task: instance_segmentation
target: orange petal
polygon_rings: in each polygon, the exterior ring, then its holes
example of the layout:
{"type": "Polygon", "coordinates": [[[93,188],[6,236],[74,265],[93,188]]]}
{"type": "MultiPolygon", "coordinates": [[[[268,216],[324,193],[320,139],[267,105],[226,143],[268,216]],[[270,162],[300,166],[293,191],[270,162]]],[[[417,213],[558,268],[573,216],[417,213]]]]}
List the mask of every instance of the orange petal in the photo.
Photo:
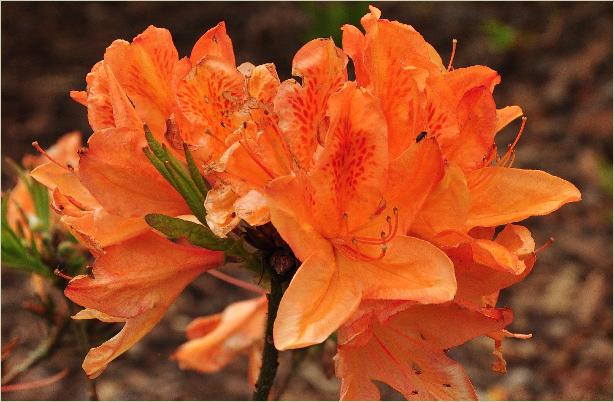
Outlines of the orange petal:
{"type": "Polygon", "coordinates": [[[51,190],[57,189],[63,196],[71,198],[76,201],[79,205],[88,209],[93,209],[99,206],[99,203],[83,185],[79,180],[78,176],[75,172],[63,168],[52,162],[49,162],[34,169],[30,174],[33,178],[51,190]]]}
{"type": "Polygon", "coordinates": [[[275,96],[280,85],[280,81],[274,65],[275,64],[269,63],[257,66],[251,71],[248,83],[248,91],[250,96],[266,104],[272,104],[275,96]]]}
{"type": "Polygon", "coordinates": [[[143,131],[121,128],[103,130],[93,134],[88,141],[89,148],[82,154],[80,164],[79,177],[82,183],[108,212],[116,215],[129,217],[143,216],[149,213],[160,213],[168,215],[178,215],[187,213],[189,209],[182,198],[160,174],[153,166],[144,154],[142,148],[147,145],[143,131]]]}
{"type": "Polygon", "coordinates": [[[337,267],[330,245],[328,250],[323,250],[308,257],[298,269],[283,297],[278,311],[274,326],[274,339],[276,348],[282,350],[305,347],[322,342],[348,318],[358,306],[361,297],[360,290],[355,287],[353,278],[337,267]]]}
{"type": "Polygon", "coordinates": [[[115,127],[115,122],[113,114],[113,109],[110,97],[107,73],[104,67],[104,62],[100,61],[93,66],[91,72],[86,75],[87,89],[88,122],[94,131],[115,127]]]}
{"type": "Polygon", "coordinates": [[[199,274],[222,263],[224,254],[190,246],[177,244],[151,232],[149,232],[119,244],[106,248],[105,253],[98,257],[94,264],[92,276],[82,275],[75,277],[69,284],[64,294],[77,304],[117,317],[132,318],[161,305],[168,307],[185,286],[199,274]]]}
{"type": "MultiPolygon", "coordinates": [[[[476,395],[470,382],[460,365],[448,358],[443,350],[463,343],[470,339],[501,329],[511,321],[511,311],[501,309],[473,309],[453,303],[440,305],[409,305],[403,310],[384,320],[380,320],[374,316],[370,326],[372,335],[367,342],[357,343],[353,342],[340,345],[336,358],[336,374],[341,380],[341,400],[367,400],[380,399],[379,391],[372,381],[377,380],[385,383],[398,391],[409,400],[457,400],[476,399],[476,395]]],[[[391,308],[395,308],[395,302],[391,302],[391,308]]]]}
{"type": "Polygon", "coordinates": [[[342,46],[345,53],[352,59],[356,81],[361,87],[367,87],[369,84],[369,75],[364,62],[364,55],[366,44],[365,35],[355,26],[346,24],[342,26],[343,35],[342,38],[342,46]]]}
{"type": "Polygon", "coordinates": [[[316,230],[310,202],[308,186],[304,177],[285,176],[272,181],[267,187],[265,194],[271,217],[271,221],[281,236],[292,249],[298,259],[304,261],[316,251],[330,247],[328,241],[316,230]]]}
{"type": "Polygon", "coordinates": [[[497,122],[496,127],[496,132],[498,132],[508,125],[510,123],[523,115],[522,109],[518,106],[509,106],[496,110],[496,118],[497,122]]]}
{"type": "Polygon", "coordinates": [[[444,75],[445,80],[456,97],[456,102],[459,102],[464,95],[469,91],[480,86],[485,87],[491,94],[493,91],[495,86],[501,82],[501,78],[496,71],[484,66],[477,65],[469,67],[454,69],[444,75]]]}
{"type": "Polygon", "coordinates": [[[400,233],[407,233],[416,215],[423,206],[425,201],[432,190],[442,178],[444,174],[444,168],[442,156],[440,152],[439,147],[434,139],[426,139],[408,148],[399,158],[390,163],[388,175],[388,184],[385,197],[387,204],[398,208],[400,233]]]}
{"type": "Polygon", "coordinates": [[[340,400],[380,400],[380,393],[373,380],[383,382],[399,392],[408,400],[477,400],[474,389],[462,366],[450,359],[439,349],[417,340],[381,330],[367,345],[359,347],[340,346],[336,358],[336,374],[341,379],[340,400]]]}
{"type": "Polygon", "coordinates": [[[569,202],[579,201],[581,197],[580,193],[574,185],[565,180],[541,171],[498,167],[488,167],[469,173],[467,177],[471,194],[471,202],[467,224],[468,228],[479,226],[494,226],[523,220],[530,216],[549,214],[569,202]]]}
{"type": "Polygon", "coordinates": [[[104,254],[97,258],[91,276],[81,275],[72,279],[65,291],[65,295],[73,301],[99,313],[83,318],[102,318],[112,316],[114,321],[124,317],[126,323],[122,330],[114,337],[100,346],[90,350],[84,362],[83,367],[90,379],[100,375],[109,363],[137,342],[152,329],[185,286],[201,273],[222,263],[224,254],[195,247],[176,244],[151,232],[106,249],[104,254]]]}
{"type": "Polygon", "coordinates": [[[83,106],[87,106],[87,91],[78,91],[74,90],[69,92],[71,99],[72,99],[78,103],[82,104],[83,106]]]}
{"type": "Polygon", "coordinates": [[[424,203],[422,208],[417,214],[410,231],[426,239],[433,239],[436,234],[446,231],[453,231],[461,233],[465,232],[466,221],[469,208],[469,192],[464,174],[459,167],[454,164],[450,164],[445,169],[444,177],[433,190],[424,203]]]}
{"type": "Polygon", "coordinates": [[[119,333],[101,345],[97,347],[90,349],[82,365],[83,369],[88,377],[92,379],[101,375],[111,361],[115,359],[128,350],[150,331],[161,319],[166,311],[167,306],[159,306],[146,311],[136,317],[125,320],[127,322],[119,333]]]}
{"type": "Polygon", "coordinates": [[[105,52],[104,61],[111,69],[134,104],[138,115],[146,123],[156,135],[161,136],[165,130],[165,121],[170,115],[173,104],[173,91],[172,87],[173,71],[178,61],[178,54],[168,30],[149,26],[146,30],[135,38],[131,44],[122,40],[116,40],[105,52]]]}
{"type": "Polygon", "coordinates": [[[455,266],[458,285],[457,299],[477,301],[483,296],[489,295],[523,280],[532,270],[535,260],[534,248],[535,244],[528,229],[515,225],[507,225],[495,241],[505,247],[520,259],[524,267],[522,272],[516,273],[510,270],[499,270],[475,262],[472,249],[468,244],[447,251],[455,266]]]}
{"type": "MultiPolygon", "coordinates": [[[[238,354],[249,352],[255,342],[261,342],[264,331],[267,308],[267,298],[260,298],[234,303],[228,306],[221,315],[215,315],[216,326],[211,328],[210,322],[198,319],[198,326],[202,328],[204,322],[207,327],[207,332],[198,337],[192,336],[190,341],[183,344],[175,353],[172,358],[177,361],[182,369],[190,369],[202,372],[214,372],[219,370],[236,358],[238,354]]],[[[195,328],[190,323],[191,331],[195,328]]]]}
{"type": "Polygon", "coordinates": [[[312,166],[314,153],[319,140],[323,139],[323,134],[326,128],[322,121],[324,117],[329,96],[340,88],[347,79],[346,67],[348,58],[336,47],[331,39],[316,39],[309,42],[298,51],[293,60],[292,75],[302,78],[302,85],[297,84],[293,79],[282,82],[274,102],[274,109],[279,118],[279,126],[288,144],[291,151],[300,167],[307,170],[312,166]]]}
{"type": "Polygon", "coordinates": [[[225,22],[222,21],[202,35],[195,44],[190,55],[190,60],[194,65],[199,63],[204,57],[213,57],[225,62],[234,67],[235,65],[235,59],[232,42],[226,31],[225,22]]]}
{"type": "Polygon", "coordinates": [[[63,216],[61,220],[70,230],[80,242],[89,248],[99,251],[111,245],[119,243],[136,236],[148,230],[149,227],[143,218],[127,218],[111,215],[101,208],[92,211],[88,211],[81,216],[63,216]]]}
{"type": "Polygon", "coordinates": [[[465,93],[458,105],[458,124],[460,132],[456,140],[450,143],[442,143],[442,149],[448,160],[453,161],[459,165],[465,171],[477,168],[482,165],[484,157],[493,143],[496,130],[496,108],[493,97],[487,88],[482,86],[473,89],[465,93]]]}
{"type": "MultiPolygon", "coordinates": [[[[179,85],[177,91],[177,100],[180,110],[191,123],[201,128],[202,137],[212,137],[224,147],[226,137],[232,133],[232,123],[230,119],[230,113],[238,108],[245,100],[246,93],[245,84],[245,77],[232,65],[217,59],[209,59],[205,58],[197,65],[193,69],[179,85]]],[[[220,155],[214,155],[216,159],[220,155]]]]}
{"type": "Polygon", "coordinates": [[[349,260],[342,255],[338,257],[339,268],[351,273],[362,286],[364,299],[399,299],[416,301],[422,303],[442,303],[452,299],[456,291],[456,281],[454,275],[454,266],[445,253],[426,241],[411,237],[403,236],[397,236],[389,243],[385,256],[380,261],[366,262],[349,260]]]}
{"type": "Polygon", "coordinates": [[[365,90],[359,89],[353,84],[349,83],[341,91],[330,97],[329,106],[330,125],[327,132],[323,151],[310,175],[314,190],[313,194],[315,205],[313,212],[320,228],[323,232],[331,235],[338,234],[342,227],[343,214],[347,214],[347,224],[350,230],[367,222],[380,207],[387,181],[388,149],[386,138],[386,125],[383,114],[378,112],[379,103],[376,98],[365,90]]]}

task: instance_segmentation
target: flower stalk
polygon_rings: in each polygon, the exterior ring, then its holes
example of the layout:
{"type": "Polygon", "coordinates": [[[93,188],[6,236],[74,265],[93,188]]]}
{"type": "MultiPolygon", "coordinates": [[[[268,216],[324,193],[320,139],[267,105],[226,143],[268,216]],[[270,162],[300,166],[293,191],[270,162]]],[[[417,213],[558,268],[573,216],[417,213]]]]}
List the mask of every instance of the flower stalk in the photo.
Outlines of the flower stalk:
{"type": "Polygon", "coordinates": [[[270,277],[270,293],[267,294],[268,304],[268,308],[262,357],[262,363],[258,379],[255,388],[252,399],[262,401],[267,400],[275,379],[279,363],[278,360],[278,351],[275,347],[273,337],[273,327],[277,314],[278,308],[284,292],[284,281],[283,276],[278,274],[274,266],[268,265],[270,277]]]}

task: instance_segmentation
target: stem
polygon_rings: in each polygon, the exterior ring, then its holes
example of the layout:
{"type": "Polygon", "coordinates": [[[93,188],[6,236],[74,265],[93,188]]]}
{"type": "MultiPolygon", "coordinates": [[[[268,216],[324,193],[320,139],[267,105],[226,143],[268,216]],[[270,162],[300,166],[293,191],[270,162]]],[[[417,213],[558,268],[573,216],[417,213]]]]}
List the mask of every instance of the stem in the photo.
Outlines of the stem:
{"type": "MultiPolygon", "coordinates": [[[[80,348],[83,354],[87,353],[90,347],[89,342],[89,338],[86,326],[86,322],[78,320],[71,320],[71,326],[80,348]]],[[[97,393],[96,380],[87,378],[89,389],[89,400],[98,402],[99,398],[97,393]]],[[[71,307],[74,311],[74,306],[71,302],[71,307]]]]}
{"type": "Polygon", "coordinates": [[[270,275],[271,291],[267,296],[268,302],[268,311],[264,341],[261,370],[256,385],[253,395],[253,400],[258,400],[263,401],[267,400],[276,376],[278,365],[278,350],[275,348],[273,338],[273,325],[276,317],[280,302],[284,292],[283,287],[283,281],[274,268],[269,266],[270,275]]]}

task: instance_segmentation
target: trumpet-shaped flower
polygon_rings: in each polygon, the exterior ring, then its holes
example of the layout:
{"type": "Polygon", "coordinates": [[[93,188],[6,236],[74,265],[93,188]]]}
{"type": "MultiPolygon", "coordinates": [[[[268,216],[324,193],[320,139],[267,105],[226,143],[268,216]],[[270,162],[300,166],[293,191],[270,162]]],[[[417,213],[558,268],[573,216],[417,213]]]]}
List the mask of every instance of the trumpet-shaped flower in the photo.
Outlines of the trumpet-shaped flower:
{"type": "MultiPolygon", "coordinates": [[[[367,91],[348,83],[341,91],[330,97],[328,113],[330,123],[324,138],[324,148],[311,172],[283,177],[272,181],[266,191],[273,224],[302,263],[283,297],[275,323],[274,336],[276,347],[281,350],[306,346],[323,341],[345,321],[359,305],[361,299],[404,299],[427,303],[441,303],[453,298],[456,288],[452,264],[445,254],[428,242],[403,235],[399,230],[399,215],[403,208],[412,208],[412,204],[390,205],[388,199],[402,199],[397,192],[406,190],[393,183],[389,185],[389,167],[386,124],[377,99],[367,91]]],[[[417,192],[405,196],[405,201],[420,193],[421,188],[411,188],[417,192]]],[[[418,164],[421,158],[408,158],[418,164]]]]}

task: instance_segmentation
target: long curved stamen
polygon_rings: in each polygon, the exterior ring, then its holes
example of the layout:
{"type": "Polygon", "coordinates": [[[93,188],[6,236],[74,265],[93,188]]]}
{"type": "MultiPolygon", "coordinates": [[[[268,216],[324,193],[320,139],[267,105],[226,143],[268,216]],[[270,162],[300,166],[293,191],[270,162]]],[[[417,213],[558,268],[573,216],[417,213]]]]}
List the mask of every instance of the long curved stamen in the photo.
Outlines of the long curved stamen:
{"type": "Polygon", "coordinates": [[[266,291],[258,286],[250,284],[241,280],[228,275],[214,269],[206,271],[211,275],[216,278],[233,285],[241,288],[247,290],[260,294],[266,294],[266,291]]]}
{"type": "Polygon", "coordinates": [[[60,167],[64,169],[72,172],[74,170],[68,166],[64,165],[60,163],[52,157],[43,149],[42,148],[37,141],[33,141],[32,145],[36,150],[44,156],[50,161],[54,163],[60,167]]]}
{"type": "MultiPolygon", "coordinates": [[[[351,258],[367,262],[370,262],[380,260],[385,256],[387,249],[386,245],[382,245],[380,250],[380,254],[376,257],[370,256],[358,250],[347,245],[339,245],[339,249],[351,258]]],[[[357,244],[354,245],[357,246],[357,244]]]]}
{"type": "Polygon", "coordinates": [[[554,238],[552,237],[550,237],[543,245],[538,248],[539,249],[534,250],[533,254],[536,255],[541,252],[545,250],[551,246],[554,242],[554,238]]]}
{"type": "Polygon", "coordinates": [[[451,55],[448,66],[447,67],[447,72],[449,72],[452,68],[453,61],[455,56],[457,45],[458,42],[457,39],[453,39],[452,42],[452,50],[451,55]]]}
{"type": "Polygon", "coordinates": [[[508,149],[504,156],[500,158],[497,164],[501,166],[509,165],[505,167],[508,167],[512,164],[507,165],[511,157],[512,158],[515,148],[518,142],[524,131],[527,119],[525,116],[523,116],[521,126],[519,130],[513,143],[507,147],[508,149]]]}
{"type": "Polygon", "coordinates": [[[386,221],[388,225],[388,233],[383,232],[379,239],[367,237],[353,237],[352,239],[360,243],[375,245],[380,245],[385,244],[389,242],[393,239],[397,232],[398,228],[398,211],[397,207],[393,208],[394,221],[394,225],[390,216],[386,216],[386,221]]]}

